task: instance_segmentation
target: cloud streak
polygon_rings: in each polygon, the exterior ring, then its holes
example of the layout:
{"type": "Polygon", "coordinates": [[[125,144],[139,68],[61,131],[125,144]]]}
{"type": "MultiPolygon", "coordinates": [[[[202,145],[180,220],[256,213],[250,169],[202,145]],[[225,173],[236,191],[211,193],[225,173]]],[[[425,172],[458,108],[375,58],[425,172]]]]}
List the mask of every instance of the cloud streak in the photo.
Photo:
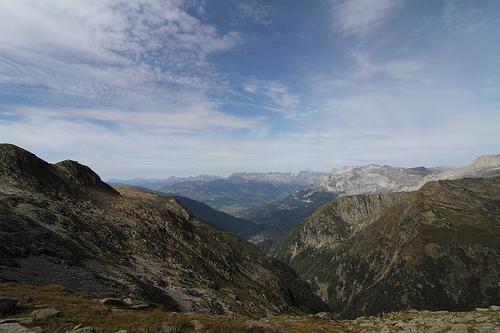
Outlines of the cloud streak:
{"type": "MultiPolygon", "coordinates": [[[[60,104],[78,105],[84,108],[91,107],[102,110],[93,112],[118,125],[130,123],[129,118],[144,126],[149,120],[154,128],[167,129],[163,124],[169,124],[168,130],[197,130],[213,127],[218,122],[220,127],[247,128],[256,121],[223,114],[217,110],[219,104],[208,95],[225,84],[213,69],[208,58],[212,54],[228,50],[241,42],[239,34],[233,31],[222,33],[213,26],[202,22],[188,13],[190,2],[177,0],[169,1],[139,1],[131,2],[119,0],[94,1],[69,3],[64,1],[7,1],[0,3],[0,86],[19,93],[39,104],[54,104],[53,114],[59,112],[65,118],[65,111],[60,109],[60,104]]],[[[90,114],[82,110],[80,114],[90,114]]]]}
{"type": "Polygon", "coordinates": [[[400,3],[400,1],[394,0],[331,0],[330,3],[334,21],[334,24],[343,32],[347,34],[363,36],[368,34],[381,26],[384,21],[390,16],[400,3]]]}

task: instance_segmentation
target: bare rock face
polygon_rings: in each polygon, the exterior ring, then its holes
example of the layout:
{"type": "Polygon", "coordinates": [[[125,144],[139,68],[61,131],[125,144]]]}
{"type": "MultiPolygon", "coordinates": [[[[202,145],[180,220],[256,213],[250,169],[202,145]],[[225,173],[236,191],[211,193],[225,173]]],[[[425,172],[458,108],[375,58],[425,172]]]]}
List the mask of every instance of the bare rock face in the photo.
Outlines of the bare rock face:
{"type": "Polygon", "coordinates": [[[161,197],[152,193],[123,187],[116,190],[103,183],[91,169],[70,160],[53,165],[18,147],[11,145],[0,145],[0,281],[14,281],[33,284],[58,284],[99,297],[131,298],[159,304],[171,310],[224,314],[244,314],[258,317],[273,314],[325,311],[325,305],[288,267],[278,265],[264,255],[253,245],[229,233],[215,229],[197,219],[174,199],[161,197]]]}
{"type": "Polygon", "coordinates": [[[416,191],[343,197],[323,205],[288,234],[273,250],[273,254],[294,268],[300,276],[314,284],[316,291],[330,306],[333,311],[347,317],[409,309],[460,310],[500,303],[500,189],[500,177],[431,182],[416,191]]]}

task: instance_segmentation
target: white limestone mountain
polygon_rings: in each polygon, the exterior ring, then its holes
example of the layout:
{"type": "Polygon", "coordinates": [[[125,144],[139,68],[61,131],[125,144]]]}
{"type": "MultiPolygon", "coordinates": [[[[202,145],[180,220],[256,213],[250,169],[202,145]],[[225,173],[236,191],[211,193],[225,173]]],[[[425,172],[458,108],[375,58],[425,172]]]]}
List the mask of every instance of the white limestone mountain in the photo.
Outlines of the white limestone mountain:
{"type": "Polygon", "coordinates": [[[374,164],[363,166],[350,166],[337,170],[333,170],[328,176],[321,179],[311,187],[316,190],[337,193],[340,195],[351,195],[377,193],[381,193],[417,190],[426,183],[430,181],[441,180],[449,180],[465,178],[492,177],[500,174],[500,154],[496,155],[485,155],[478,158],[469,166],[453,168],[451,167],[445,167],[427,168],[423,167],[409,168],[374,165],[374,164]]]}

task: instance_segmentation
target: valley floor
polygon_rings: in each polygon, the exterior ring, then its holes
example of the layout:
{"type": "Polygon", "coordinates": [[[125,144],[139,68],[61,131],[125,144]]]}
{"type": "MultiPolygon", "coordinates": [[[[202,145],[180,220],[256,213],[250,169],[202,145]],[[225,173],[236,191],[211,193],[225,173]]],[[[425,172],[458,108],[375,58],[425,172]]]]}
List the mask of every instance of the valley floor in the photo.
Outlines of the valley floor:
{"type": "Polygon", "coordinates": [[[55,333],[116,333],[149,333],[210,332],[218,333],[231,332],[265,333],[340,332],[500,332],[500,306],[465,312],[447,312],[415,311],[392,313],[379,317],[363,317],[352,320],[343,320],[339,321],[321,318],[321,314],[314,316],[281,316],[269,317],[258,320],[239,316],[213,316],[190,313],[177,314],[159,309],[141,310],[134,310],[103,305],[101,301],[89,298],[86,295],[69,291],[59,286],[37,286],[2,283],[0,287],[0,297],[11,297],[19,299],[16,309],[7,315],[0,316],[0,333],[23,333],[32,332],[55,333]]]}

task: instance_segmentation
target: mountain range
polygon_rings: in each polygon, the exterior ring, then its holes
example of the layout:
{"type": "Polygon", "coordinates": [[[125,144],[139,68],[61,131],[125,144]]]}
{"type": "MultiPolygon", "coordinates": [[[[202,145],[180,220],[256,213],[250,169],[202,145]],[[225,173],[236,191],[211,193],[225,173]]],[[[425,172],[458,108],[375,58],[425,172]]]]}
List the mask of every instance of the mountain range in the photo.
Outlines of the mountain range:
{"type": "Polygon", "coordinates": [[[429,181],[436,180],[485,177],[500,175],[500,155],[486,155],[478,158],[471,165],[464,167],[439,167],[429,168],[423,167],[405,168],[371,164],[363,166],[349,166],[334,170],[326,176],[320,177],[314,184],[290,194],[282,199],[256,207],[245,210],[240,216],[258,224],[265,224],[270,226],[263,232],[252,236],[257,239],[263,239],[268,238],[277,239],[323,204],[335,198],[344,196],[361,194],[382,193],[416,190],[429,181]]]}
{"type": "Polygon", "coordinates": [[[174,196],[187,197],[205,203],[216,209],[240,218],[243,210],[280,199],[295,191],[314,183],[327,173],[308,171],[301,171],[296,173],[286,172],[251,173],[244,172],[234,173],[227,177],[213,176],[199,176],[183,178],[171,177],[165,180],[111,180],[111,184],[141,187],[159,191],[174,196]]]}
{"type": "MultiPolygon", "coordinates": [[[[321,315],[348,318],[414,309],[423,310],[462,310],[500,304],[500,155],[482,156],[469,166],[461,168],[401,168],[373,165],[341,168],[325,176],[315,175],[316,181],[279,200],[282,219],[252,220],[233,216],[190,198],[147,189],[106,184],[88,167],[71,160],[50,164],[24,149],[8,144],[0,144],[0,281],[39,285],[56,284],[97,297],[111,296],[155,303],[170,311],[261,317],[283,314],[300,315],[326,311],[335,313],[321,315]],[[258,242],[268,255],[242,237],[258,242]]],[[[258,183],[291,185],[289,176],[277,175],[239,174],[223,179],[206,179],[205,184],[216,182],[253,184],[258,183]]]]}

